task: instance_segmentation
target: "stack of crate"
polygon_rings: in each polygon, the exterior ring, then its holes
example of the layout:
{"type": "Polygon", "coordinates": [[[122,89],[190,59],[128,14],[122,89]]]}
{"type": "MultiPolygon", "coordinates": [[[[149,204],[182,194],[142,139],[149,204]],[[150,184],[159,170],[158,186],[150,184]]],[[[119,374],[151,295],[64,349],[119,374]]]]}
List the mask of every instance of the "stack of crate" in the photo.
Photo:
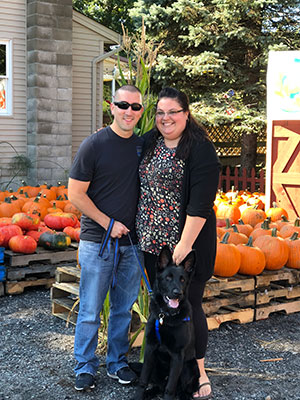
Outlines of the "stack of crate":
{"type": "Polygon", "coordinates": [[[79,266],[61,266],[56,269],[56,277],[55,282],[52,286],[50,292],[52,304],[52,313],[53,315],[62,319],[68,321],[73,324],[76,324],[77,317],[79,304],[79,292],[80,270],[79,266]]]}
{"type": "Polygon", "coordinates": [[[262,274],[255,277],[256,300],[255,315],[255,320],[259,320],[268,318],[270,313],[281,311],[284,311],[288,314],[300,311],[300,270],[287,268],[283,268],[276,271],[269,271],[265,270],[262,274]]]}
{"type": "Polygon", "coordinates": [[[234,277],[224,278],[214,276],[207,282],[204,293],[203,300],[203,309],[207,317],[207,321],[209,330],[217,329],[221,323],[229,321],[238,321],[241,323],[246,323],[254,321],[255,295],[255,282],[254,277],[235,275],[234,277]]]}

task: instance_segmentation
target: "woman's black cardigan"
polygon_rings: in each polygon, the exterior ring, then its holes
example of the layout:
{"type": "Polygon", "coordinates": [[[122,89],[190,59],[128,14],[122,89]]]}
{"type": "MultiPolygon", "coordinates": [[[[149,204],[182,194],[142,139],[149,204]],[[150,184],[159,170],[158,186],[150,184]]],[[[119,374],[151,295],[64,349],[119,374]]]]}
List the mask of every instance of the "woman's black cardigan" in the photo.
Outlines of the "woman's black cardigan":
{"type": "MultiPolygon", "coordinates": [[[[216,219],[213,207],[218,186],[220,169],[221,166],[213,144],[207,139],[200,140],[195,140],[191,147],[191,151],[185,162],[182,192],[179,221],[179,234],[181,235],[187,215],[201,217],[207,219],[193,246],[196,251],[196,271],[193,278],[201,282],[205,282],[212,276],[214,267],[216,248],[216,219]]],[[[152,130],[143,136],[144,142],[144,154],[153,140],[154,132],[156,131],[152,130]]]]}

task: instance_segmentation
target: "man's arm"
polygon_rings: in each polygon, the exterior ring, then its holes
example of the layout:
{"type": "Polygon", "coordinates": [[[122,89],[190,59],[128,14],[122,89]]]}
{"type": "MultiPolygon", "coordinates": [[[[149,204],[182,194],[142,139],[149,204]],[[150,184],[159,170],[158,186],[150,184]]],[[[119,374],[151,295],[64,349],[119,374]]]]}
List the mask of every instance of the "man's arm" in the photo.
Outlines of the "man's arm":
{"type": "MultiPolygon", "coordinates": [[[[90,182],[81,181],[69,178],[68,189],[68,197],[72,204],[88,217],[92,219],[100,225],[101,225],[106,231],[108,227],[110,222],[110,218],[104,213],[96,207],[94,203],[87,194],[87,192],[90,182]]],[[[115,238],[116,237],[120,238],[122,235],[126,235],[129,231],[127,227],[120,222],[115,220],[111,233],[111,237],[115,238]]]]}

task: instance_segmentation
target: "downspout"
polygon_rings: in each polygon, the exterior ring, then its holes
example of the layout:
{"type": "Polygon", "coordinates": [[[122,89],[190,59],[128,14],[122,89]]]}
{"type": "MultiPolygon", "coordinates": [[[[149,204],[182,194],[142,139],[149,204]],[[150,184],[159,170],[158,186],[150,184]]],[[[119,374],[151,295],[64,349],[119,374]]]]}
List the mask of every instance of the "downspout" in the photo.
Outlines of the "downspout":
{"type": "MultiPolygon", "coordinates": [[[[117,47],[110,51],[110,52],[102,54],[99,56],[95,57],[92,61],[92,133],[95,132],[96,128],[97,104],[96,105],[97,92],[97,80],[96,67],[99,62],[102,62],[107,58],[118,53],[121,49],[121,45],[117,45],[117,47]]],[[[103,107],[102,105],[103,97],[100,102],[100,118],[99,123],[100,121],[100,127],[102,126],[103,122],[103,107]]],[[[102,82],[103,80],[103,73],[102,75],[102,82]]]]}

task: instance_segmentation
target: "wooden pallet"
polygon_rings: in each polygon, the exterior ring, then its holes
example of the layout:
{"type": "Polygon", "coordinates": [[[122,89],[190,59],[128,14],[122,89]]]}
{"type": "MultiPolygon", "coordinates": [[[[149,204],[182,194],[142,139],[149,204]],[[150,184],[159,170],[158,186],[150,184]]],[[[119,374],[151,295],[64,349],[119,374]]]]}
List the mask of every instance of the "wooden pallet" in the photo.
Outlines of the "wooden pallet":
{"type": "Polygon", "coordinates": [[[32,264],[32,265],[20,268],[21,267],[7,267],[6,272],[6,279],[10,281],[14,281],[27,279],[33,277],[46,278],[55,276],[56,266],[57,265],[49,264],[32,264]]]}
{"type": "Polygon", "coordinates": [[[245,276],[241,275],[237,275],[228,278],[224,278],[213,276],[206,284],[205,289],[203,297],[205,298],[214,296],[218,296],[225,291],[234,290],[237,292],[246,292],[254,290],[255,286],[255,282],[254,277],[245,276]]]}
{"type": "Polygon", "coordinates": [[[238,293],[233,290],[231,291],[222,292],[218,297],[208,298],[204,298],[202,303],[203,309],[206,315],[209,316],[218,312],[220,308],[223,308],[229,306],[234,306],[241,310],[245,308],[251,307],[255,307],[255,294],[252,290],[252,292],[238,293]]]}
{"type": "Polygon", "coordinates": [[[55,281],[55,279],[53,278],[43,278],[41,279],[31,279],[20,281],[6,281],[5,284],[5,293],[9,295],[12,295],[19,294],[23,293],[25,288],[27,287],[40,286],[44,286],[48,289],[50,288],[55,281]]]}
{"type": "Polygon", "coordinates": [[[74,324],[76,324],[78,311],[78,305],[73,309],[74,304],[76,303],[79,297],[80,268],[72,266],[63,266],[56,269],[56,277],[55,282],[52,287],[50,293],[51,300],[52,304],[52,315],[74,324]]]}
{"type": "Polygon", "coordinates": [[[300,298],[300,285],[296,286],[288,285],[289,286],[271,283],[267,288],[263,288],[257,289],[256,294],[256,305],[267,304],[271,302],[272,300],[281,298],[282,300],[285,299],[289,300],[290,299],[300,298]]]}
{"type": "Polygon", "coordinates": [[[47,261],[48,264],[57,264],[62,262],[71,261],[77,261],[77,252],[78,244],[72,244],[66,249],[61,251],[56,251],[44,249],[42,247],[38,246],[34,254],[26,254],[16,253],[10,250],[5,250],[5,266],[25,266],[30,264],[34,262],[43,261],[47,261]]]}
{"type": "Polygon", "coordinates": [[[300,312],[300,298],[299,298],[292,300],[280,301],[280,299],[276,301],[271,301],[268,305],[262,306],[257,306],[255,310],[255,320],[258,320],[267,319],[271,313],[284,311],[287,314],[298,312],[300,312]]]}
{"type": "Polygon", "coordinates": [[[211,315],[207,317],[208,329],[211,330],[217,329],[222,323],[226,322],[230,322],[249,323],[254,321],[254,309],[252,308],[239,309],[235,307],[225,307],[219,309],[217,314],[211,315]]]}
{"type": "Polygon", "coordinates": [[[262,274],[255,276],[255,286],[256,288],[267,287],[272,283],[278,283],[278,284],[282,283],[286,285],[288,283],[291,285],[299,285],[300,283],[300,270],[292,269],[285,267],[281,269],[276,271],[272,271],[264,270],[262,274]]]}

